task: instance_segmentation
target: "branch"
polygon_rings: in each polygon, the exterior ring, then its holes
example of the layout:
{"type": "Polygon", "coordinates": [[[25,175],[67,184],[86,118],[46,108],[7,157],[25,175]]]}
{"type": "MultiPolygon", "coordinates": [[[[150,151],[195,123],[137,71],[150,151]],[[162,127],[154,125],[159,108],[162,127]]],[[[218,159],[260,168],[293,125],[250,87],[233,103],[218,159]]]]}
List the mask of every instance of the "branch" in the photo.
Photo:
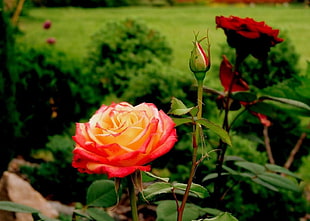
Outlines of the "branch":
{"type": "Polygon", "coordinates": [[[12,24],[15,26],[17,26],[17,23],[20,15],[23,8],[23,7],[25,0],[19,0],[16,8],[12,18],[12,24]]]}
{"type": "Polygon", "coordinates": [[[265,125],[263,131],[265,146],[267,153],[269,161],[271,164],[275,164],[275,161],[273,157],[271,148],[270,143],[270,141],[268,133],[268,127],[266,126],[265,125]]]}
{"type": "Polygon", "coordinates": [[[292,164],[294,160],[295,156],[301,147],[302,144],[304,139],[306,138],[307,134],[306,132],[303,132],[300,136],[297,142],[294,147],[290,153],[290,154],[287,160],[284,165],[284,168],[289,169],[292,164]]]}

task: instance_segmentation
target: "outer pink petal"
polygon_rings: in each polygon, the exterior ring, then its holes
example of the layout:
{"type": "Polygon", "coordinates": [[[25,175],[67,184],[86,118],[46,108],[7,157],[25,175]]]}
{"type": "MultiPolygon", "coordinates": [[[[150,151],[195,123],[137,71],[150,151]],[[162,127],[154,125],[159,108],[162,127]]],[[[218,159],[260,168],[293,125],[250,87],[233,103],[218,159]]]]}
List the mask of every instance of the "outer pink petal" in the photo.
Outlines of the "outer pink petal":
{"type": "Polygon", "coordinates": [[[150,165],[142,166],[127,166],[125,167],[115,166],[107,164],[99,163],[95,161],[91,161],[88,159],[83,158],[80,154],[76,153],[74,156],[72,163],[72,166],[78,169],[78,171],[82,173],[97,174],[107,174],[109,178],[114,177],[124,177],[134,172],[135,170],[150,171],[151,168],[150,165]]]}
{"type": "Polygon", "coordinates": [[[150,165],[142,166],[132,166],[120,167],[102,164],[95,164],[89,163],[87,166],[87,168],[91,168],[91,173],[102,174],[107,174],[109,178],[115,177],[122,178],[130,174],[131,174],[137,170],[145,171],[149,171],[151,170],[151,166],[150,165]]]}

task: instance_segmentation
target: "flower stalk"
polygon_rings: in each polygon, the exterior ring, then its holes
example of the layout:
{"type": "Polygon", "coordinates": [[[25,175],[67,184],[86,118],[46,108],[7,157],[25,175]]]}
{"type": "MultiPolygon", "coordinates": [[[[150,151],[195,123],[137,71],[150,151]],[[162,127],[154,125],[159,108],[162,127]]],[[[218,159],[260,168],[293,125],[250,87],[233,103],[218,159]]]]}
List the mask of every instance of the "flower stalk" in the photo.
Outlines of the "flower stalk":
{"type": "Polygon", "coordinates": [[[132,221],[137,221],[139,220],[138,217],[137,200],[135,192],[135,189],[132,177],[130,176],[128,176],[128,188],[130,200],[131,211],[132,217],[132,221]]]}
{"type": "MultiPolygon", "coordinates": [[[[197,92],[197,107],[198,105],[197,120],[202,119],[203,95],[203,82],[207,72],[210,68],[210,46],[208,36],[200,40],[197,40],[198,35],[195,35],[194,47],[191,53],[191,56],[189,61],[189,65],[190,69],[194,74],[198,85],[197,92]],[[200,42],[205,39],[208,39],[207,46],[207,55],[206,53],[200,44],[200,42]]],[[[193,148],[191,168],[187,185],[180,207],[178,207],[177,216],[177,221],[182,221],[184,211],[185,207],[189,194],[190,190],[195,174],[196,169],[199,163],[197,160],[197,155],[199,143],[199,140],[201,132],[201,125],[196,122],[193,128],[192,143],[193,148]]]]}

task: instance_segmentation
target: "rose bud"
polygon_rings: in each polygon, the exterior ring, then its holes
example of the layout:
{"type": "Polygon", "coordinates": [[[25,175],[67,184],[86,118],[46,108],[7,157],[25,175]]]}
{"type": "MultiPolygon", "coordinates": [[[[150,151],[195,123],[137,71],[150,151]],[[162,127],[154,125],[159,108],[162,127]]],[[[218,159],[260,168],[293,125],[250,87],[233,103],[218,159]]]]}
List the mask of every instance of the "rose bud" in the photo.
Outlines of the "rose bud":
{"type": "Polygon", "coordinates": [[[198,41],[196,38],[194,42],[193,41],[194,46],[193,50],[191,52],[191,56],[189,61],[189,65],[192,72],[195,74],[196,78],[202,80],[205,76],[206,72],[210,69],[210,46],[208,43],[208,50],[207,48],[208,56],[202,47],[200,43],[204,38],[200,40],[198,41]]]}

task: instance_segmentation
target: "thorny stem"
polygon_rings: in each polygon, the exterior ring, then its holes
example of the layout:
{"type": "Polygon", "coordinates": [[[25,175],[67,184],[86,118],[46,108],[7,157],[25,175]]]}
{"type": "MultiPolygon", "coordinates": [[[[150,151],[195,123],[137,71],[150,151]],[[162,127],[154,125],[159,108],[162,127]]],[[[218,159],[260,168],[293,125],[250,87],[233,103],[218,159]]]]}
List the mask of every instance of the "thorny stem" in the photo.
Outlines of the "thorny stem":
{"type": "MultiPolygon", "coordinates": [[[[197,158],[198,147],[200,131],[201,129],[201,125],[197,123],[194,128],[192,139],[193,145],[192,164],[189,177],[187,184],[187,186],[183,197],[181,205],[178,209],[178,212],[177,221],[182,221],[183,214],[185,207],[189,194],[193,179],[194,178],[196,169],[198,165],[197,158]]],[[[198,81],[198,89],[197,93],[198,93],[197,99],[198,107],[197,119],[200,119],[202,116],[202,112],[203,100],[202,102],[203,94],[203,79],[199,80],[198,81]]]]}
{"type": "Polygon", "coordinates": [[[128,187],[130,199],[131,210],[132,216],[132,221],[138,221],[138,216],[137,201],[136,197],[135,190],[132,178],[130,175],[128,178],[128,187]]]}

